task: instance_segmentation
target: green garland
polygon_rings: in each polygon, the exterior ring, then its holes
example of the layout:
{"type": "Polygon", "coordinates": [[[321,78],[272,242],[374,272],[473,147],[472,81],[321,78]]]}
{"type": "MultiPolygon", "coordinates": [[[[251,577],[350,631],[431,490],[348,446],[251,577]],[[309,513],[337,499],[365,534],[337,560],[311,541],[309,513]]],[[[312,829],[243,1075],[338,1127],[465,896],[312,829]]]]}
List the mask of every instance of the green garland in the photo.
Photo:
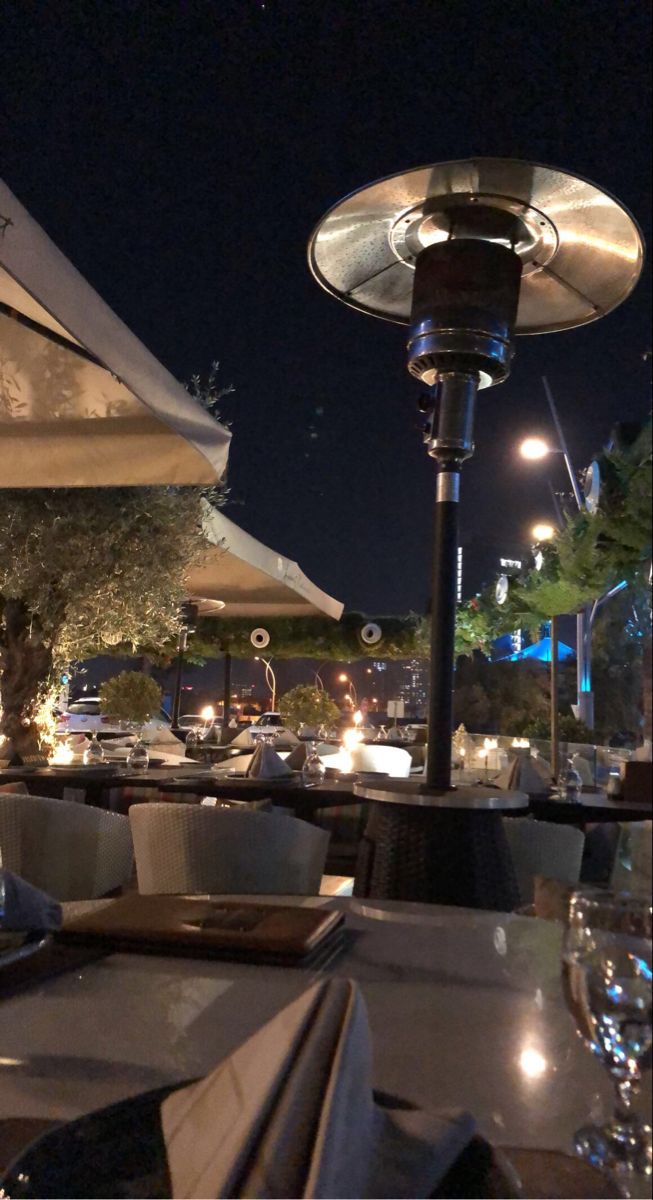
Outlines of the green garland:
{"type": "MultiPolygon", "coordinates": [[[[200,662],[229,653],[236,658],[273,657],[278,660],[303,657],[326,661],[348,661],[367,658],[380,660],[393,659],[422,658],[428,655],[428,622],[425,618],[413,613],[405,617],[387,616],[368,616],[354,612],[346,612],[338,622],[328,618],[313,617],[243,618],[199,617],[194,634],[189,638],[188,662],[200,662]],[[378,624],[382,632],[381,640],[373,645],[366,645],[360,638],[361,629],[371,621],[378,624]],[[269,645],[263,650],[256,648],[249,639],[256,626],[263,626],[270,635],[269,645]]],[[[142,647],[141,652],[160,665],[169,663],[176,654],[174,644],[161,647],[142,647]]],[[[115,653],[131,653],[129,649],[115,647],[115,653]]]]}

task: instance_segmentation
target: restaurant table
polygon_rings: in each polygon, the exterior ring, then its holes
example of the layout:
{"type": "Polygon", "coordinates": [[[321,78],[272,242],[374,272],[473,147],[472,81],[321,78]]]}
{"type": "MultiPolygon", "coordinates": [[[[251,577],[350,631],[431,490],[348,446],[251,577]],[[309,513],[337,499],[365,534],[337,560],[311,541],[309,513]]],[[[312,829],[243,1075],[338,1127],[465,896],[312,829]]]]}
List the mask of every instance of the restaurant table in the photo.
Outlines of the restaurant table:
{"type": "Polygon", "coordinates": [[[530,811],[538,819],[559,823],[579,825],[596,824],[611,822],[627,822],[649,820],[653,817],[653,804],[649,801],[625,801],[608,796],[602,792],[583,792],[578,800],[572,802],[551,797],[530,798],[530,811]]]}
{"type": "Polygon", "coordinates": [[[229,799],[253,801],[271,798],[274,805],[292,810],[295,816],[310,821],[316,811],[326,808],[361,803],[354,795],[352,782],[334,780],[315,786],[306,786],[299,780],[292,782],[286,779],[266,780],[245,778],[223,779],[200,777],[176,782],[162,781],[161,792],[172,799],[175,794],[192,791],[199,795],[213,796],[219,799],[229,799]]]}
{"type": "Polygon", "coordinates": [[[177,776],[181,772],[190,773],[200,768],[198,764],[186,763],[151,769],[139,774],[129,773],[124,766],[111,773],[105,773],[92,768],[76,767],[54,769],[49,767],[29,771],[19,768],[0,769],[0,784],[20,782],[25,784],[30,794],[56,798],[65,798],[65,792],[69,789],[83,793],[85,802],[95,807],[106,807],[107,790],[112,788],[138,786],[151,787],[177,776]]]}
{"type": "MultiPolygon", "coordinates": [[[[473,1113],[480,1133],[496,1144],[571,1151],[573,1132],[589,1119],[602,1120],[610,1116],[613,1094],[607,1071],[582,1043],[564,1003],[560,981],[561,925],[522,916],[386,902],[320,898],[240,897],[261,903],[322,904],[345,911],[347,938],[342,956],[320,972],[215,960],[118,953],[71,971],[0,1002],[0,1143],[3,1118],[66,1120],[138,1093],[204,1075],[312,983],[323,975],[353,978],[360,986],[369,1016],[373,1041],[373,1086],[429,1109],[461,1107],[473,1113]]],[[[64,905],[65,914],[79,915],[89,904],[64,905]]],[[[647,1111],[646,1094],[637,1108],[647,1111]]]]}
{"type": "Polygon", "coordinates": [[[501,818],[505,814],[528,813],[528,798],[525,794],[481,786],[437,792],[416,780],[389,779],[373,782],[357,782],[354,786],[355,797],[368,801],[368,821],[359,846],[353,893],[360,896],[465,906],[508,911],[519,905],[519,893],[511,856],[501,818]]]}

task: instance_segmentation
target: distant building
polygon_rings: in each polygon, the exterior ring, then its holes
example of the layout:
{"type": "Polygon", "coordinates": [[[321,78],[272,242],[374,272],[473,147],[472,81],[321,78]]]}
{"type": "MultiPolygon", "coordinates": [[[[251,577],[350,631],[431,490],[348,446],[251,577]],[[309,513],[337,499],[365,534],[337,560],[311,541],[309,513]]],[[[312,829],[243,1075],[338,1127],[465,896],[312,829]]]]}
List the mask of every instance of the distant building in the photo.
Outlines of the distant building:
{"type": "Polygon", "coordinates": [[[425,710],[428,696],[428,665],[424,660],[412,659],[402,665],[399,698],[404,700],[408,716],[422,716],[425,710]]]}

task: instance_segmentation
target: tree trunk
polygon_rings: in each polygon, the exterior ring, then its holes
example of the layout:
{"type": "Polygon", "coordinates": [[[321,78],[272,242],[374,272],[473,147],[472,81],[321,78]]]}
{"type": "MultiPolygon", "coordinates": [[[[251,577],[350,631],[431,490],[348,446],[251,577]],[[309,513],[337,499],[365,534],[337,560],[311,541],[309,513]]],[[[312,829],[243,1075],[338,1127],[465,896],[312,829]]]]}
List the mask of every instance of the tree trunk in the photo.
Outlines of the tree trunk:
{"type": "Polygon", "coordinates": [[[44,643],[38,622],[21,599],[7,599],[4,604],[2,637],[0,655],[0,701],[2,708],[0,731],[8,739],[13,753],[22,757],[38,754],[39,737],[34,718],[38,697],[52,670],[52,648],[44,643]]]}

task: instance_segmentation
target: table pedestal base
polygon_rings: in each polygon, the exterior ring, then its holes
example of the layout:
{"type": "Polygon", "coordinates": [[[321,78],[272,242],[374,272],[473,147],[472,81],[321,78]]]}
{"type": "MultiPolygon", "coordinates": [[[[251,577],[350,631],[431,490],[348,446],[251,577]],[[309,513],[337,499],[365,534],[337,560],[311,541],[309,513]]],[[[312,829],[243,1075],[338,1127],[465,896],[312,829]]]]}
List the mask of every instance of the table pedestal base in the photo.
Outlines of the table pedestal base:
{"type": "Polygon", "coordinates": [[[527,806],[527,797],[503,792],[498,803],[491,792],[484,800],[478,789],[465,789],[439,797],[415,789],[412,799],[406,785],[390,798],[390,781],[384,793],[377,787],[356,786],[355,792],[369,800],[369,818],[359,848],[353,894],[359,897],[433,903],[503,911],[509,911],[519,906],[520,898],[511,858],[501,819],[501,811],[514,811],[527,806]]]}

